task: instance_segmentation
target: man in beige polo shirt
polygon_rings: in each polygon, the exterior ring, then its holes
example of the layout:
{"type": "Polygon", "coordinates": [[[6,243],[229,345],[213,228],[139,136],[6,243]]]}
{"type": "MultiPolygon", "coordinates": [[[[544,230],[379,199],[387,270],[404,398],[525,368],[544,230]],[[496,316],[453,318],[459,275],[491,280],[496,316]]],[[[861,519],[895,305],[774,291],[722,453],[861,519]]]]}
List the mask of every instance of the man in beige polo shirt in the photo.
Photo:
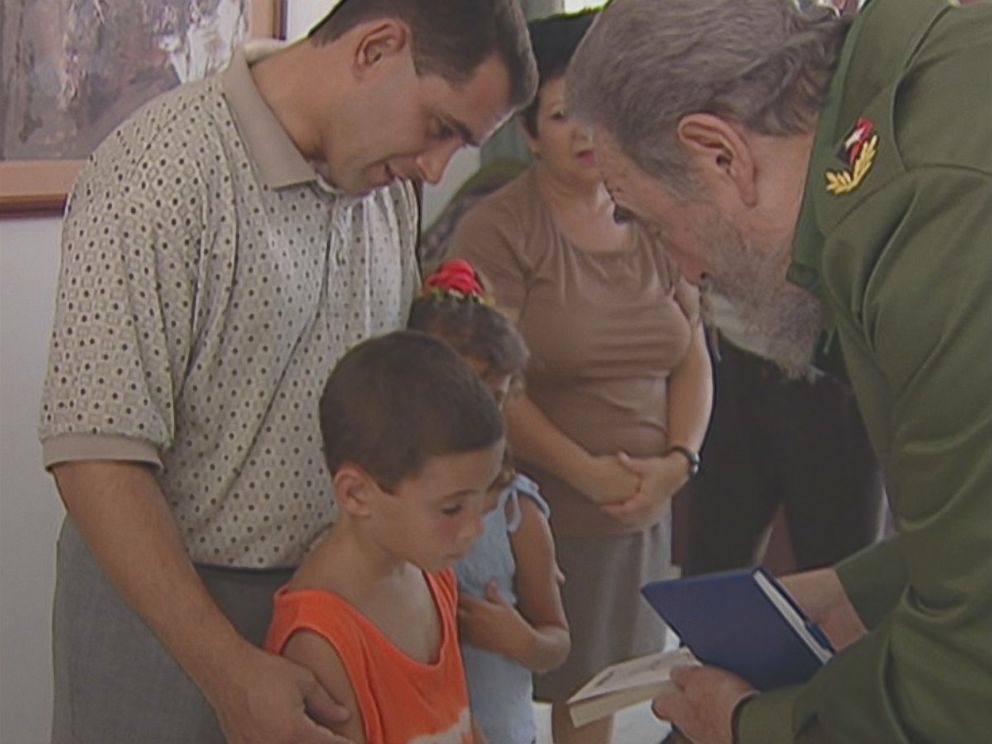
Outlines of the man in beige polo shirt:
{"type": "Polygon", "coordinates": [[[68,513],[59,541],[54,621],[55,701],[52,742],[82,744],[213,742],[342,742],[320,723],[332,723],[339,710],[305,669],[258,649],[268,621],[271,594],[332,517],[315,410],[322,384],[336,360],[354,342],[401,326],[418,280],[414,253],[417,207],[412,181],[437,182],[457,148],[478,144],[533,94],[535,74],[523,17],[513,0],[470,0],[441,4],[425,0],[345,0],[302,42],[286,47],[249,46],[239,51],[223,74],[176,89],[143,108],[102,144],[80,174],[66,212],[57,308],[39,426],[45,464],[53,473],[68,513]]]}

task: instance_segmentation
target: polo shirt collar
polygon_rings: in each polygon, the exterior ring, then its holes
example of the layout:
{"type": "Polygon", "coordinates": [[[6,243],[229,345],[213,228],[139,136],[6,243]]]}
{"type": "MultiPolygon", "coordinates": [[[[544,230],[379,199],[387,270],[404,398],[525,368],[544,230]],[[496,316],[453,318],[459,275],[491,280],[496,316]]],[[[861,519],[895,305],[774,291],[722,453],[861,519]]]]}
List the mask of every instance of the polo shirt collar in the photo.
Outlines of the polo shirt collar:
{"type": "Polygon", "coordinates": [[[249,71],[251,64],[287,46],[286,42],[267,40],[248,42],[236,50],[228,66],[221,75],[221,86],[251,160],[256,164],[265,183],[275,189],[312,182],[316,182],[327,190],[332,190],[299,151],[261,95],[249,71]]]}

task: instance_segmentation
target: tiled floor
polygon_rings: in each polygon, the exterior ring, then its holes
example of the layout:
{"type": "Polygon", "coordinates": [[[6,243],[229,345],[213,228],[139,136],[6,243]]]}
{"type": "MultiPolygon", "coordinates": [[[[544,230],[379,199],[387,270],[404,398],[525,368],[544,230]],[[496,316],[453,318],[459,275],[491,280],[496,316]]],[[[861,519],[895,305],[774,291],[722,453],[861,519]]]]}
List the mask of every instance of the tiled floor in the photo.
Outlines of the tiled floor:
{"type": "MultiPolygon", "coordinates": [[[[658,744],[669,731],[669,726],[657,720],[650,711],[649,703],[644,703],[621,712],[617,716],[612,744],[658,744]]],[[[549,713],[549,706],[542,704],[536,704],[538,727],[538,744],[551,744],[549,713]]]]}

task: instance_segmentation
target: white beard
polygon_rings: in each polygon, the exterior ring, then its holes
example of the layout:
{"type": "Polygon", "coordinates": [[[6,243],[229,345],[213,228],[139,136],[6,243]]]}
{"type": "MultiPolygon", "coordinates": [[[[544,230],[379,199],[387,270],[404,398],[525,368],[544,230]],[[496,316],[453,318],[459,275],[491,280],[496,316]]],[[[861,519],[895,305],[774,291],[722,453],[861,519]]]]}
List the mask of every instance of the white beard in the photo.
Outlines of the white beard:
{"type": "Polygon", "coordinates": [[[704,319],[710,322],[712,318],[706,318],[707,294],[717,294],[729,303],[741,321],[747,333],[772,361],[790,378],[812,377],[815,373],[812,361],[814,346],[821,328],[821,314],[820,301],[815,295],[788,282],[785,275],[791,253],[788,245],[755,247],[738,228],[714,209],[706,225],[696,225],[697,234],[704,237],[713,258],[714,271],[707,274],[707,282],[703,289],[704,319]]]}

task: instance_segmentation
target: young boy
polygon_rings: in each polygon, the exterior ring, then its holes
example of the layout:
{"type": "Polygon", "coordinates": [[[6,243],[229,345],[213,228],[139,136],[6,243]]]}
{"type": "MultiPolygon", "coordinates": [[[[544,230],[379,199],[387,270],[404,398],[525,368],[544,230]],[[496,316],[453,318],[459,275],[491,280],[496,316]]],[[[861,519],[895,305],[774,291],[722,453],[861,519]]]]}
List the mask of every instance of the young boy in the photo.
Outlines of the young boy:
{"type": "Polygon", "coordinates": [[[345,355],[328,380],[319,405],[325,454],[339,511],[338,522],[304,560],[288,585],[278,592],[266,646],[310,668],[329,693],[352,711],[350,720],[335,730],[361,744],[451,743],[470,744],[474,740],[457,634],[457,589],[451,566],[481,533],[486,493],[501,471],[504,447],[502,418],[493,396],[476,374],[448,345],[419,333],[398,332],[364,342],[345,355]]]}

